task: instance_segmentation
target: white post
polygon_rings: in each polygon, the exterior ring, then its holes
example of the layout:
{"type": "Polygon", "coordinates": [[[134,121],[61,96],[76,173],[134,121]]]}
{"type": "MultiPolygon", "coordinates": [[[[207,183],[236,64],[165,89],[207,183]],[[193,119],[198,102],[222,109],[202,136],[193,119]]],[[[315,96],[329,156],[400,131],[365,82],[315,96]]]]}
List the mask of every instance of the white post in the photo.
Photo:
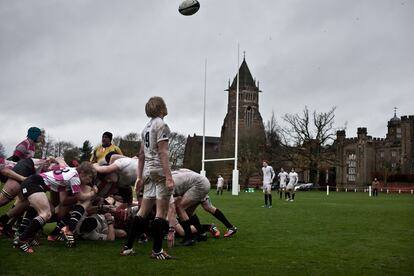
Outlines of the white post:
{"type": "Polygon", "coordinates": [[[238,195],[239,191],[239,180],[238,161],[238,129],[239,109],[239,54],[239,45],[238,43],[237,72],[237,76],[236,97],[236,103],[235,134],[235,156],[234,169],[232,175],[233,182],[232,191],[232,195],[238,195]]]}
{"type": "Polygon", "coordinates": [[[347,188],[346,187],[345,192],[347,192],[347,188]]]}
{"type": "Polygon", "coordinates": [[[336,188],[336,192],[340,191],[338,190],[340,189],[336,188]]]}
{"type": "Polygon", "coordinates": [[[368,189],[369,193],[369,197],[373,196],[372,195],[372,189],[371,184],[368,189]]]}
{"type": "Polygon", "coordinates": [[[399,189],[399,194],[401,194],[401,189],[399,189]]]}
{"type": "Polygon", "coordinates": [[[326,189],[327,196],[329,196],[329,184],[328,186],[327,184],[326,189]]]}
{"type": "Polygon", "coordinates": [[[358,191],[356,190],[358,189],[354,188],[354,192],[358,191]]]}
{"type": "Polygon", "coordinates": [[[202,156],[202,168],[200,174],[204,176],[206,176],[205,165],[205,126],[206,108],[206,86],[207,68],[207,58],[205,61],[205,69],[204,88],[204,95],[203,114],[203,137],[202,156]]]}
{"type": "Polygon", "coordinates": [[[389,193],[389,189],[387,189],[387,195],[389,193]]]}
{"type": "Polygon", "coordinates": [[[413,194],[413,188],[411,191],[411,194],[413,194]]]}

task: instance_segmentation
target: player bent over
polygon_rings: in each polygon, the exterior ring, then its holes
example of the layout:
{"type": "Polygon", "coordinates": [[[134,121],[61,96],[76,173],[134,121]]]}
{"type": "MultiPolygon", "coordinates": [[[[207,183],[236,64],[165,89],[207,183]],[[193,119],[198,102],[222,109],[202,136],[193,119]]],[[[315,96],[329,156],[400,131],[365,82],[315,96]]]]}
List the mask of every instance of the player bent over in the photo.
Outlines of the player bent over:
{"type": "MultiPolygon", "coordinates": [[[[207,238],[205,231],[200,222],[199,219],[195,213],[195,210],[207,195],[210,189],[210,182],[206,177],[187,169],[181,169],[176,171],[172,172],[174,183],[174,202],[171,202],[170,207],[169,217],[170,230],[174,229],[175,213],[177,213],[184,231],[184,240],[182,241],[182,245],[193,245],[193,238],[191,228],[191,224],[197,229],[197,234],[196,241],[205,241],[207,238]]],[[[169,233],[168,237],[170,242],[174,237],[174,231],[169,233]]]]}
{"type": "MultiPolygon", "coordinates": [[[[82,201],[88,200],[95,196],[96,191],[94,190],[87,193],[81,192],[83,186],[91,184],[97,173],[89,162],[84,162],[76,168],[72,168],[68,167],[38,175],[31,176],[24,181],[21,186],[21,191],[23,199],[22,204],[27,204],[27,202],[36,210],[37,215],[30,223],[23,233],[14,240],[14,245],[23,251],[29,253],[33,253],[34,252],[29,243],[36,234],[51,217],[51,209],[50,204],[45,192],[49,190],[57,192],[61,194],[67,191],[71,191],[76,199],[82,201]]],[[[64,205],[66,202],[60,202],[64,205]]]]}

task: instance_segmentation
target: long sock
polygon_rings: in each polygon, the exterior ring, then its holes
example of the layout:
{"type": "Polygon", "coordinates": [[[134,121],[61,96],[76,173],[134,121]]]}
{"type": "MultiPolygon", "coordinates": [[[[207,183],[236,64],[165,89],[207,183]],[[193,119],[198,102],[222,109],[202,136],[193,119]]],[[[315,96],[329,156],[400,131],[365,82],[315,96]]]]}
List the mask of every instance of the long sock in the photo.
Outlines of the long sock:
{"type": "Polygon", "coordinates": [[[290,198],[290,192],[286,192],[286,196],[289,200],[290,198]]]}
{"type": "Polygon", "coordinates": [[[282,198],[282,193],[284,192],[280,191],[279,194],[281,200],[282,198]]]}
{"type": "Polygon", "coordinates": [[[127,248],[132,248],[133,246],[134,241],[136,238],[138,236],[142,234],[145,226],[145,219],[140,216],[134,216],[134,217],[129,230],[128,233],[126,245],[127,248]]]}
{"type": "Polygon", "coordinates": [[[37,216],[37,212],[33,207],[29,207],[25,214],[19,227],[17,232],[20,236],[30,224],[33,219],[37,216]]]}
{"type": "Polygon", "coordinates": [[[268,203],[268,195],[266,194],[264,194],[265,204],[267,207],[268,203]]]}
{"type": "Polygon", "coordinates": [[[19,237],[19,239],[23,241],[27,241],[33,238],[36,234],[43,226],[46,222],[45,221],[42,217],[38,216],[32,220],[30,224],[26,229],[19,237]]]}
{"type": "Polygon", "coordinates": [[[161,218],[157,217],[154,219],[153,226],[153,250],[156,254],[157,253],[161,252],[162,248],[163,234],[163,228],[164,230],[166,223],[167,225],[167,221],[161,218]]]}
{"type": "Polygon", "coordinates": [[[85,209],[80,205],[75,205],[71,213],[71,217],[70,221],[68,225],[69,230],[73,232],[75,229],[77,225],[79,220],[80,220],[85,212],[85,209]]]}
{"type": "Polygon", "coordinates": [[[184,220],[186,221],[181,221],[180,223],[182,226],[185,234],[184,239],[186,240],[190,240],[192,239],[191,226],[190,220],[184,220]]]}
{"type": "Polygon", "coordinates": [[[292,199],[293,201],[295,197],[295,193],[292,193],[292,199]]]}
{"type": "Polygon", "coordinates": [[[54,229],[50,234],[50,235],[54,236],[58,235],[63,227],[69,224],[71,217],[72,216],[68,213],[60,220],[56,223],[56,227],[54,229]]]}
{"type": "Polygon", "coordinates": [[[191,225],[192,225],[197,229],[197,233],[200,235],[203,235],[205,232],[203,228],[197,215],[194,214],[190,219],[191,225]]]}
{"type": "Polygon", "coordinates": [[[269,202],[270,207],[272,204],[272,196],[270,193],[268,196],[269,202]]]}
{"type": "Polygon", "coordinates": [[[216,209],[215,213],[212,215],[220,221],[228,228],[234,227],[233,226],[227,219],[222,212],[218,209],[216,209]]]}
{"type": "Polygon", "coordinates": [[[202,226],[205,232],[210,231],[210,230],[212,226],[212,224],[202,224],[202,226]]]}

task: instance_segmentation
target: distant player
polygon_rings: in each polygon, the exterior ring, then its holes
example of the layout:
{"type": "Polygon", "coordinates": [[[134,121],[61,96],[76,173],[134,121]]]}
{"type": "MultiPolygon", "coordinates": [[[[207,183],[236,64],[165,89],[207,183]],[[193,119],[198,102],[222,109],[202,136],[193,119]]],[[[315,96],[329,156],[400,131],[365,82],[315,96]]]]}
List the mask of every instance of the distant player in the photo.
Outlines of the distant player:
{"type": "Polygon", "coordinates": [[[286,193],[286,186],[288,177],[288,173],[283,170],[285,169],[281,168],[279,174],[278,173],[279,187],[279,191],[280,199],[282,199],[282,194],[285,194],[285,200],[287,196],[286,193]]]}
{"type": "Polygon", "coordinates": [[[268,165],[267,161],[265,159],[262,164],[263,164],[262,170],[263,178],[263,191],[264,195],[265,203],[262,207],[268,208],[272,208],[272,202],[271,185],[275,176],[275,173],[272,167],[268,165]]]}
{"type": "Polygon", "coordinates": [[[220,174],[217,181],[217,195],[221,194],[222,195],[223,193],[224,179],[220,174]]]}
{"type": "Polygon", "coordinates": [[[298,174],[296,173],[294,168],[292,168],[290,173],[289,174],[289,182],[286,188],[286,192],[288,197],[285,201],[289,201],[293,202],[295,197],[295,191],[294,187],[297,185],[298,181],[298,174]]]}

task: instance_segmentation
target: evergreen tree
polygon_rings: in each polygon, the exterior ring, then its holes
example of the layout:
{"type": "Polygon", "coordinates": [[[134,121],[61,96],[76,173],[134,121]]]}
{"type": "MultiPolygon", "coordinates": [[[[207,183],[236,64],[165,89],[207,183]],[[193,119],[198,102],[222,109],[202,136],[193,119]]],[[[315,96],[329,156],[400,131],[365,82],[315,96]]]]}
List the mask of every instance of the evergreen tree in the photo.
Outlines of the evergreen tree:
{"type": "Polygon", "coordinates": [[[90,160],[93,148],[89,141],[90,140],[85,140],[82,147],[80,150],[81,154],[80,155],[80,161],[88,161],[90,160]]]}

